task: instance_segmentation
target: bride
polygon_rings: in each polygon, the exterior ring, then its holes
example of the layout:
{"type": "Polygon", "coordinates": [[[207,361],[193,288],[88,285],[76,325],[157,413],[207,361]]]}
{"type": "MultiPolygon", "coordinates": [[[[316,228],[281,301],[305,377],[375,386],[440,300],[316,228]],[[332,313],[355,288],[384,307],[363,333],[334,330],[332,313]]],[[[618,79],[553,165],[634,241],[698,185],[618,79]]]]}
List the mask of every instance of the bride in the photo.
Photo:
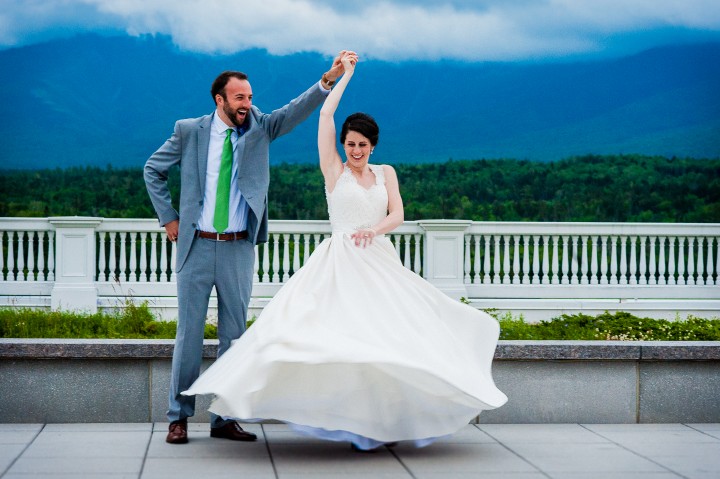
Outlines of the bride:
{"type": "Polygon", "coordinates": [[[406,440],[420,447],[460,429],[481,412],[504,405],[508,398],[495,386],[491,373],[491,364],[500,330],[496,320],[484,313],[454,300],[402,265],[390,240],[385,236],[403,222],[403,204],[395,171],[391,166],[368,163],[378,141],[379,129],[373,118],[360,112],[349,116],[341,127],[340,140],[344,150],[345,163],[336,147],[334,115],[342,95],[353,75],[358,58],[354,52],[343,52],[342,59],[345,72],[321,108],[318,132],[319,165],[324,176],[332,236],[319,244],[304,266],[294,274],[267,305],[253,326],[182,394],[215,394],[210,410],[218,415],[250,421],[273,419],[283,421],[300,433],[329,440],[350,442],[354,449],[370,450],[389,443],[406,440]]]}

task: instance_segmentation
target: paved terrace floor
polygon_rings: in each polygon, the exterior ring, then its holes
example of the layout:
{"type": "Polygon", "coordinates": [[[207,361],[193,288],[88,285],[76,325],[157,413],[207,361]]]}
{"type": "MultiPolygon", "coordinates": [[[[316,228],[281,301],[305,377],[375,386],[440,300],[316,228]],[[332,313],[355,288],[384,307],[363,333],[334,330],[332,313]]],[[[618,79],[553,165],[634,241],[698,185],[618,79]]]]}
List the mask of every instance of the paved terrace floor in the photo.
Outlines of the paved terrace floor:
{"type": "Polygon", "coordinates": [[[242,443],[210,438],[208,424],[189,424],[189,444],[172,446],[164,442],[167,425],[162,423],[122,423],[118,424],[0,424],[0,479],[52,478],[143,478],[240,478],[349,479],[442,478],[565,479],[669,478],[720,479],[720,424],[490,424],[469,425],[451,437],[422,449],[401,444],[394,448],[384,448],[374,453],[353,453],[347,443],[332,443],[301,437],[280,424],[255,424],[246,426],[260,437],[256,443],[242,443]]]}

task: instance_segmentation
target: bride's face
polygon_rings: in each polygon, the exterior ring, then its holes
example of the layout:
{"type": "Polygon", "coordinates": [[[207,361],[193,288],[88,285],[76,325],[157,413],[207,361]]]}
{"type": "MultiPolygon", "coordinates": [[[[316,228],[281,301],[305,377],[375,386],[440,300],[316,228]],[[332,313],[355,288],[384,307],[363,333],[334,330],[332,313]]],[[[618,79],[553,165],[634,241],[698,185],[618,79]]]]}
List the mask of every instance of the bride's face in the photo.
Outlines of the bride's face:
{"type": "Polygon", "coordinates": [[[344,146],[348,164],[355,168],[360,168],[367,164],[373,147],[368,138],[358,132],[350,130],[346,136],[344,146]]]}

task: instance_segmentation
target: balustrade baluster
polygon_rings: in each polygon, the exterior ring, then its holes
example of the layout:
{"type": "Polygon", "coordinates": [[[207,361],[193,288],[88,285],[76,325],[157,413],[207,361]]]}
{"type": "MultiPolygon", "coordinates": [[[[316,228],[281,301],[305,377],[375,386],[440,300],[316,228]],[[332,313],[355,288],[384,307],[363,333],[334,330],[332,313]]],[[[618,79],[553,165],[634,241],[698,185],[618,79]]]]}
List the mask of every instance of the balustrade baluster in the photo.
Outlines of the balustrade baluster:
{"type": "Polygon", "coordinates": [[[617,237],[603,236],[603,242],[602,269],[600,281],[600,284],[617,284],[617,237]],[[610,257],[608,260],[608,253],[610,257]],[[610,262],[608,267],[608,261],[610,262]]]}
{"type": "Polygon", "coordinates": [[[149,276],[148,280],[151,282],[158,282],[162,274],[162,269],[158,263],[158,237],[159,233],[155,232],[149,233],[150,237],[150,259],[149,276]]]}
{"type": "Polygon", "coordinates": [[[668,260],[668,284],[674,285],[678,284],[678,278],[675,258],[676,258],[675,252],[676,250],[676,243],[679,243],[679,238],[675,237],[669,237],[668,260]]]}
{"type": "Polygon", "coordinates": [[[503,260],[502,283],[505,284],[509,284],[510,282],[510,235],[503,235],[502,239],[504,243],[503,246],[503,260]]]}
{"type": "Polygon", "coordinates": [[[48,269],[47,280],[50,281],[55,281],[55,249],[54,236],[55,236],[53,231],[48,231],[48,252],[47,271],[48,269]]]}
{"type": "Polygon", "coordinates": [[[293,258],[292,275],[300,269],[300,236],[297,232],[292,235],[293,241],[293,258]]]}
{"type": "Polygon", "coordinates": [[[282,274],[281,282],[285,282],[289,279],[290,267],[290,259],[289,255],[290,243],[290,235],[286,233],[283,236],[283,255],[281,268],[282,274]]]}
{"type": "Polygon", "coordinates": [[[694,249],[695,237],[688,237],[687,240],[688,248],[687,271],[687,277],[686,284],[691,285],[696,285],[695,276],[695,264],[694,249]]]}
{"type": "Polygon", "coordinates": [[[539,256],[540,252],[539,243],[539,236],[532,236],[533,252],[533,256],[532,279],[532,284],[540,284],[540,261],[539,256]]]}
{"type": "Polygon", "coordinates": [[[657,274],[656,253],[656,246],[657,236],[651,236],[648,238],[649,246],[649,252],[647,262],[647,282],[642,284],[656,285],[657,283],[656,272],[657,274]]]}
{"type": "Polygon", "coordinates": [[[271,282],[270,275],[270,261],[269,256],[270,244],[270,240],[266,241],[268,242],[263,243],[262,268],[263,273],[262,278],[262,282],[271,282]]]}
{"type": "Polygon", "coordinates": [[[552,256],[550,266],[550,280],[551,284],[560,284],[559,275],[559,236],[551,236],[552,248],[552,256]]]}
{"type": "Polygon", "coordinates": [[[715,267],[715,280],[714,284],[719,285],[720,285],[720,238],[719,238],[715,240],[715,256],[716,260],[715,267]]]}
{"type": "Polygon", "coordinates": [[[27,266],[26,268],[27,272],[26,280],[31,281],[36,281],[35,260],[35,250],[34,246],[35,238],[35,232],[27,232],[28,243],[27,266]]]}
{"type": "Polygon", "coordinates": [[[464,273],[464,282],[467,283],[471,282],[470,275],[471,256],[470,251],[471,251],[470,244],[471,235],[465,235],[464,242],[465,242],[464,253],[464,267],[463,265],[464,273]]]}
{"type": "Polygon", "coordinates": [[[667,240],[666,236],[662,236],[658,238],[658,252],[657,275],[657,284],[661,285],[665,285],[668,283],[666,275],[666,267],[665,252],[667,240]]]}
{"type": "MultiPolygon", "coordinates": [[[[677,283],[681,285],[687,284],[686,279],[686,269],[685,258],[686,260],[685,248],[686,238],[682,237],[678,237],[677,262],[677,269],[678,273],[677,278],[677,283]]],[[[689,248],[690,250],[693,248],[689,248]]]]}
{"type": "Polygon", "coordinates": [[[714,274],[712,261],[713,257],[713,237],[707,237],[707,252],[706,259],[707,257],[706,270],[706,279],[704,284],[709,286],[714,284],[713,279],[714,274]]]}
{"type": "Polygon", "coordinates": [[[133,232],[128,232],[129,240],[129,249],[130,255],[128,271],[128,282],[137,282],[137,277],[136,275],[137,271],[137,233],[133,232]]]}
{"type": "Polygon", "coordinates": [[[589,238],[591,245],[591,251],[590,274],[590,284],[597,285],[599,281],[598,280],[599,265],[598,264],[598,244],[600,241],[600,236],[591,236],[589,238]]]}
{"type": "Polygon", "coordinates": [[[520,244],[520,235],[513,235],[513,259],[512,274],[513,272],[512,283],[515,284],[520,284],[521,280],[520,273],[521,275],[520,262],[520,254],[521,249],[520,244]]]}
{"type": "Polygon", "coordinates": [[[25,267],[24,241],[26,233],[21,231],[17,233],[18,239],[17,268],[18,271],[17,278],[18,281],[27,279],[27,275],[25,267]]]}
{"type": "Polygon", "coordinates": [[[15,270],[16,264],[14,252],[14,242],[15,232],[9,230],[8,235],[8,243],[7,266],[7,281],[15,281],[16,279],[15,270]]]}
{"type": "Polygon", "coordinates": [[[636,243],[638,238],[634,237],[629,237],[630,245],[630,251],[629,274],[629,283],[633,285],[637,284],[637,247],[636,243]]]}
{"type": "Polygon", "coordinates": [[[304,244],[303,265],[306,264],[307,260],[309,259],[311,246],[310,243],[311,234],[307,233],[306,232],[303,236],[304,244]]]}
{"type": "Polygon", "coordinates": [[[561,236],[562,244],[562,269],[561,284],[569,284],[569,257],[568,236],[561,236]]]}
{"type": "Polygon", "coordinates": [[[619,269],[620,275],[619,284],[624,285],[628,283],[627,276],[627,267],[628,263],[627,256],[627,242],[628,238],[625,236],[621,236],[619,240],[620,242],[620,247],[619,269]]]}
{"type": "Polygon", "coordinates": [[[0,230],[0,281],[4,281],[9,277],[5,273],[5,252],[6,250],[4,246],[5,232],[0,230]]]}
{"type": "Polygon", "coordinates": [[[281,279],[279,271],[280,267],[280,245],[279,247],[280,239],[280,233],[273,234],[273,265],[272,272],[271,281],[276,282],[281,282],[281,279]]]}
{"type": "Polygon", "coordinates": [[[127,232],[121,232],[119,237],[120,241],[120,247],[119,268],[118,281],[122,282],[127,280],[127,253],[126,249],[127,245],[127,232]]]}
{"type": "Polygon", "coordinates": [[[159,262],[160,275],[159,282],[167,282],[170,277],[172,273],[172,268],[169,263],[168,253],[167,249],[168,243],[166,236],[160,233],[159,237],[160,245],[160,264],[159,262]]]}
{"type": "Polygon", "coordinates": [[[522,263],[522,284],[530,284],[531,280],[530,267],[530,256],[531,248],[529,242],[530,235],[522,235],[523,244],[522,263]]]}
{"type": "Polygon", "coordinates": [[[647,238],[643,236],[639,236],[638,238],[640,242],[640,250],[638,278],[638,283],[642,285],[647,285],[647,267],[646,256],[647,252],[646,247],[647,238]]]}
{"type": "Polygon", "coordinates": [[[588,284],[589,282],[588,274],[589,270],[588,253],[588,246],[589,236],[581,236],[581,271],[580,284],[588,284]]]}
{"type": "Polygon", "coordinates": [[[138,281],[148,281],[148,261],[147,257],[148,239],[148,232],[140,232],[139,234],[140,254],[139,263],[138,281]]]}
{"type": "Polygon", "coordinates": [[[542,250],[542,273],[541,284],[549,284],[550,280],[549,275],[550,254],[549,237],[548,235],[544,235],[542,238],[543,245],[542,250]]]}
{"type": "Polygon", "coordinates": [[[488,284],[492,283],[491,270],[491,239],[490,235],[484,235],[484,261],[482,284],[488,284]]]}
{"type": "Polygon", "coordinates": [[[422,270],[421,257],[421,234],[414,234],[414,240],[415,248],[413,266],[413,272],[420,274],[422,270]]]}
{"type": "Polygon", "coordinates": [[[697,237],[697,258],[696,262],[697,268],[696,281],[692,284],[701,285],[705,285],[705,270],[704,251],[704,247],[705,237],[697,237]]]}
{"type": "Polygon", "coordinates": [[[471,283],[481,283],[481,270],[480,272],[481,262],[480,260],[481,252],[480,244],[481,240],[481,235],[473,235],[474,254],[473,263],[473,274],[471,278],[471,283]]]}
{"type": "Polygon", "coordinates": [[[597,238],[600,243],[601,252],[600,265],[600,274],[599,283],[602,285],[607,285],[609,281],[608,280],[608,249],[609,237],[607,236],[597,238]]]}
{"type": "Polygon", "coordinates": [[[255,245],[253,249],[254,249],[254,255],[253,278],[253,283],[257,283],[260,281],[259,272],[260,263],[259,258],[259,251],[260,245],[255,245]]]}
{"type": "Polygon", "coordinates": [[[497,284],[501,281],[500,268],[501,261],[500,248],[500,240],[498,235],[493,235],[494,249],[493,272],[492,283],[497,284]]]}
{"type": "Polygon", "coordinates": [[[578,248],[579,236],[571,236],[572,250],[572,256],[570,266],[571,266],[570,279],[571,284],[579,284],[579,271],[578,252],[578,248]]]}
{"type": "Polygon", "coordinates": [[[47,274],[45,266],[44,254],[44,250],[46,231],[39,231],[38,234],[38,278],[37,276],[38,281],[47,281],[47,274]]]}
{"type": "Polygon", "coordinates": [[[106,252],[105,244],[106,232],[98,232],[97,235],[98,239],[98,243],[97,280],[99,282],[104,282],[106,279],[105,271],[106,265],[106,260],[105,256],[106,252]]]}

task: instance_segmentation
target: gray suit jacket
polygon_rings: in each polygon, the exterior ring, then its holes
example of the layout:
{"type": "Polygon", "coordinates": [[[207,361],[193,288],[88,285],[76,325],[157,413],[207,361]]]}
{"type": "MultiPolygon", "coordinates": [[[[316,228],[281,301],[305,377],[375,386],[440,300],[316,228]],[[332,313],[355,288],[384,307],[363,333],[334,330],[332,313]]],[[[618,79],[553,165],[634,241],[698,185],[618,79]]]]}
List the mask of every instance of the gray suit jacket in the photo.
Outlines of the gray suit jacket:
{"type": "MultiPolygon", "coordinates": [[[[161,225],[179,219],[179,231],[176,270],[181,270],[187,259],[201,212],[204,194],[211,121],[212,115],[206,115],[199,118],[180,120],[176,122],[173,134],[147,161],[144,168],[144,176],[148,192],[161,225]],[[167,182],[169,170],[179,164],[181,172],[181,190],[179,206],[179,213],[173,208],[167,182]]],[[[276,138],[289,132],[309,116],[314,109],[327,98],[316,83],[311,88],[283,107],[268,114],[263,113],[254,105],[249,113],[250,125],[244,136],[245,145],[242,157],[238,159],[238,185],[250,209],[247,228],[250,240],[255,244],[267,241],[268,236],[267,197],[269,182],[269,144],[276,138]]]]}

